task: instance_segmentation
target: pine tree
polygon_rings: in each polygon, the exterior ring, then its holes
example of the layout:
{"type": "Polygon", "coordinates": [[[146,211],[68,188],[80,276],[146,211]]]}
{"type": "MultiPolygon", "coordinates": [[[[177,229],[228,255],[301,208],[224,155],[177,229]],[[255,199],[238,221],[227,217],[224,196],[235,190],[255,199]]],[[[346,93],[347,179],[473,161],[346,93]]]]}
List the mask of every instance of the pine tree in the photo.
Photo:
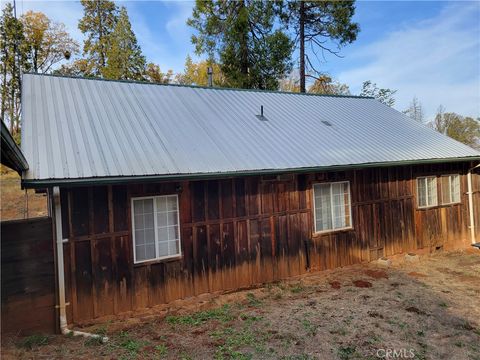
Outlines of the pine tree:
{"type": "Polygon", "coordinates": [[[7,3],[3,9],[0,21],[0,57],[1,61],[0,65],[1,77],[1,103],[0,116],[2,121],[9,125],[10,131],[14,137],[19,138],[20,124],[21,72],[29,70],[26,53],[22,24],[14,15],[14,10],[11,4],[7,3]]]}
{"type": "Polygon", "coordinates": [[[107,65],[103,71],[104,76],[109,79],[140,80],[144,79],[146,61],[137,42],[135,34],[133,33],[126,8],[122,7],[114,30],[110,37],[110,46],[106,52],[107,58],[107,65]]]}
{"type": "Polygon", "coordinates": [[[356,40],[357,35],[359,31],[359,25],[351,20],[355,11],[354,0],[330,1],[289,1],[282,14],[283,21],[293,30],[292,35],[298,40],[299,52],[300,92],[306,92],[306,77],[319,78],[313,74],[321,74],[321,71],[314,66],[312,61],[305,50],[308,44],[312,50],[312,54],[316,56],[318,52],[338,55],[341,47],[356,40]]]}
{"type": "Polygon", "coordinates": [[[110,35],[114,30],[117,19],[118,9],[114,2],[109,0],[81,0],[84,10],[84,16],[80,21],[78,27],[87,38],[84,42],[83,52],[89,63],[87,67],[92,73],[84,75],[103,76],[103,70],[107,64],[107,52],[110,47],[110,35]]]}
{"type": "Polygon", "coordinates": [[[215,0],[197,0],[191,17],[187,23],[198,31],[198,35],[192,36],[192,42],[196,47],[196,54],[207,54],[212,61],[219,63],[228,85],[232,87],[268,89],[277,89],[279,80],[285,77],[291,70],[291,55],[293,47],[293,43],[277,24],[278,14],[277,2],[252,0],[229,1],[215,0]]]}

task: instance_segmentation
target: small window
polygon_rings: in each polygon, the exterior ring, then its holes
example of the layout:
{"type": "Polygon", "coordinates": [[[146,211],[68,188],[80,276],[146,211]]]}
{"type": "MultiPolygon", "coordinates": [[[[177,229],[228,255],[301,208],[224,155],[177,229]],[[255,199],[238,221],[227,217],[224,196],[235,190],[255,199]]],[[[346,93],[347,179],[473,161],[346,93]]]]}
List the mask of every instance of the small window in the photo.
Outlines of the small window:
{"type": "Polygon", "coordinates": [[[438,205],[437,196],[437,180],[435,176],[431,176],[427,177],[421,177],[417,178],[417,204],[419,208],[432,207],[438,205]]]}
{"type": "Polygon", "coordinates": [[[137,263],[151,260],[155,260],[181,256],[179,226],[178,195],[169,195],[163,196],[136,198],[132,198],[132,217],[133,231],[134,253],[134,262],[137,263]]]}
{"type": "Polygon", "coordinates": [[[457,173],[453,175],[445,175],[441,177],[441,196],[442,204],[451,204],[460,202],[460,177],[457,173]]]}
{"type": "Polygon", "coordinates": [[[337,230],[351,228],[351,206],[349,181],[345,182],[341,182],[314,184],[313,186],[314,194],[314,204],[315,232],[321,232],[337,230]]]}

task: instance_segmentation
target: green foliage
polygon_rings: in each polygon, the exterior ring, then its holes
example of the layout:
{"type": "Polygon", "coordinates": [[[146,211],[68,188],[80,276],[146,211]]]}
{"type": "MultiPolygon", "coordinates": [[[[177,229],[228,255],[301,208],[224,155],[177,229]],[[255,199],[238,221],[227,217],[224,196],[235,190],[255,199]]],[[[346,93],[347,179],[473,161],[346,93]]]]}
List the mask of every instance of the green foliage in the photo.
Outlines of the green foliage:
{"type": "Polygon", "coordinates": [[[197,0],[191,17],[187,23],[197,30],[198,34],[192,37],[192,43],[196,46],[196,54],[205,54],[219,62],[223,74],[229,87],[268,89],[277,89],[279,79],[284,78],[289,72],[292,66],[290,58],[294,44],[276,23],[278,12],[278,2],[246,0],[236,1],[206,0],[197,0]]]}
{"type": "Polygon", "coordinates": [[[165,357],[167,355],[168,351],[168,350],[165,344],[155,345],[155,350],[158,354],[161,357],[165,357]]]}
{"type": "Polygon", "coordinates": [[[20,128],[20,111],[21,89],[21,71],[29,71],[29,66],[23,26],[22,22],[16,19],[13,13],[13,9],[12,4],[8,2],[2,9],[2,14],[0,18],[0,52],[1,94],[0,119],[8,125],[9,129],[13,136],[18,135],[20,128]]]}
{"type": "Polygon", "coordinates": [[[213,319],[218,320],[222,322],[227,322],[233,320],[234,316],[231,314],[230,307],[227,303],[221,307],[199,312],[191,315],[179,316],[166,316],[166,322],[170,324],[176,324],[196,326],[200,325],[208,321],[213,319]]]}
{"type": "Polygon", "coordinates": [[[134,80],[142,80],[145,69],[145,65],[146,61],[137,42],[135,34],[133,33],[126,8],[122,7],[113,32],[109,35],[109,46],[106,52],[107,58],[107,63],[102,72],[105,77],[111,79],[134,80]]]}
{"type": "Polygon", "coordinates": [[[346,360],[354,358],[358,357],[357,356],[356,347],[352,346],[348,346],[344,347],[340,347],[338,350],[338,354],[340,359],[342,360],[346,360]]]}
{"type": "Polygon", "coordinates": [[[321,53],[323,57],[327,53],[338,55],[341,48],[345,45],[351,43],[356,40],[357,35],[360,29],[358,24],[352,21],[355,11],[354,0],[346,1],[287,1],[286,5],[282,6],[281,17],[283,21],[289,28],[293,37],[297,42],[299,48],[300,64],[300,92],[306,92],[305,78],[309,73],[322,74],[313,64],[313,60],[305,50],[307,47],[312,50],[310,54],[316,57],[321,53]]]}
{"type": "Polygon", "coordinates": [[[49,336],[41,334],[35,334],[24,338],[17,344],[17,346],[26,349],[30,350],[36,347],[46,345],[48,344],[50,339],[49,336]]]}
{"type": "Polygon", "coordinates": [[[56,64],[65,59],[69,59],[73,55],[78,52],[78,45],[70,36],[66,30],[65,25],[61,23],[52,22],[46,15],[40,12],[27,11],[20,19],[23,25],[25,40],[25,44],[28,54],[28,58],[31,63],[31,67],[34,72],[46,73],[56,64]]]}
{"type": "Polygon", "coordinates": [[[392,107],[395,103],[395,98],[393,97],[398,90],[393,90],[386,88],[378,88],[376,84],[371,82],[372,81],[368,80],[364,82],[361,91],[360,96],[365,96],[372,97],[376,99],[386,105],[392,107]]]}
{"type": "Polygon", "coordinates": [[[250,306],[258,306],[262,305],[262,301],[260,299],[256,298],[254,294],[252,293],[247,293],[246,296],[247,301],[250,306]]]}
{"type": "Polygon", "coordinates": [[[471,147],[478,149],[480,148],[479,140],[480,138],[480,118],[475,119],[471,117],[464,117],[455,113],[445,113],[443,107],[440,107],[432,124],[434,129],[450,137],[471,147]]]}
{"type": "Polygon", "coordinates": [[[109,35],[114,31],[117,20],[118,9],[114,2],[109,0],[80,0],[84,10],[84,15],[78,25],[80,31],[88,37],[84,40],[83,52],[88,62],[87,73],[84,75],[103,76],[103,70],[107,64],[107,52],[110,47],[110,39],[109,35]]]}

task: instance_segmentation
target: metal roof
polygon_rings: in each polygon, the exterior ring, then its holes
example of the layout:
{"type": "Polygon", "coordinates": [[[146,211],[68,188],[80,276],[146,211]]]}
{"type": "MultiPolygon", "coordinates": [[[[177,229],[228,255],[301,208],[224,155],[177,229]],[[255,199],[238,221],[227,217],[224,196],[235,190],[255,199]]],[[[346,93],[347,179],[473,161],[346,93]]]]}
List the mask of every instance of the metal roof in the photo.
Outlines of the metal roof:
{"type": "Polygon", "coordinates": [[[23,76],[22,109],[22,149],[30,166],[23,178],[25,185],[86,179],[102,180],[154,176],[160,177],[269,172],[399,162],[415,162],[465,158],[480,159],[480,153],[417,122],[371,98],[324,96],[274,92],[164,85],[28,74],[23,76]],[[257,117],[263,104],[264,119],[257,117]]]}

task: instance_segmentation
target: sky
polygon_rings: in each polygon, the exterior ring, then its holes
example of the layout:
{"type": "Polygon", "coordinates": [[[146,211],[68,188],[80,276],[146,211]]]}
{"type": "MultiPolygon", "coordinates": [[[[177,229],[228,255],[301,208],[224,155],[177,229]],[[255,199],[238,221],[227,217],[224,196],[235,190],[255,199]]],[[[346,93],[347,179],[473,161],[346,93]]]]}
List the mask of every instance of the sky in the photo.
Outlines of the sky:
{"type": "MultiPolygon", "coordinates": [[[[355,42],[341,49],[341,58],[331,55],[318,59],[317,67],[343,83],[348,84],[352,94],[359,94],[363,81],[370,80],[381,87],[397,90],[395,108],[401,111],[407,109],[414,96],[422,103],[427,121],[433,119],[439,105],[443,105],[447,110],[466,116],[480,117],[480,1],[360,1],[356,2],[355,21],[359,23],[361,30],[355,42]]],[[[171,69],[177,72],[183,71],[186,55],[190,54],[195,61],[202,58],[194,55],[194,48],[189,39],[194,31],[185,24],[191,14],[194,1],[116,1],[118,5],[127,8],[135,34],[148,61],[158,63],[163,71],[171,69]]],[[[79,1],[37,1],[17,0],[17,11],[19,15],[29,10],[42,11],[52,20],[64,23],[72,36],[82,45],[84,37],[77,26],[82,14],[82,7],[79,1]]]]}

